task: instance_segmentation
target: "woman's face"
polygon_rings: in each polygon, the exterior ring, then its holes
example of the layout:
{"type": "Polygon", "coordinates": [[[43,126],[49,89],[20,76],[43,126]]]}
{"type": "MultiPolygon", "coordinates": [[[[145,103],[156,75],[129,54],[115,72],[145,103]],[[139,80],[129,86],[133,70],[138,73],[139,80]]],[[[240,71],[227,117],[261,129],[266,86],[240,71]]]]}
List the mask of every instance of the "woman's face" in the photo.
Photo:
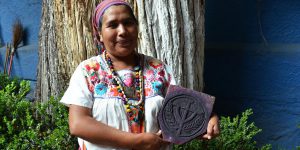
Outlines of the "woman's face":
{"type": "Polygon", "coordinates": [[[100,33],[100,41],[103,42],[106,49],[109,54],[114,56],[117,57],[124,57],[133,54],[135,47],[136,49],[137,43],[137,37],[138,33],[137,28],[137,24],[135,18],[132,16],[128,7],[123,5],[115,5],[117,6],[112,6],[106,10],[102,18],[102,25],[100,33]]]}

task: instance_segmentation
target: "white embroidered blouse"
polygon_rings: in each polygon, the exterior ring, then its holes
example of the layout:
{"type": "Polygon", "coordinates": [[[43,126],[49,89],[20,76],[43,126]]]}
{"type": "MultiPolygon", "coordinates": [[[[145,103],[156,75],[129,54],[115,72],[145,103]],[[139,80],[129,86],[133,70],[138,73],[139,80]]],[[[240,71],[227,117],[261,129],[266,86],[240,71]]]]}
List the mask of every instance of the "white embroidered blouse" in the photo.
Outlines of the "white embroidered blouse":
{"type": "MultiPolygon", "coordinates": [[[[112,78],[109,74],[108,66],[101,54],[81,62],[76,69],[71,78],[69,86],[60,102],[68,106],[70,104],[86,107],[92,109],[92,116],[98,121],[120,130],[130,132],[128,121],[125,108],[121,99],[118,95],[117,89],[112,82],[112,78]]],[[[157,120],[157,116],[160,108],[161,108],[165,95],[170,84],[175,84],[173,76],[169,67],[159,60],[145,55],[144,59],[143,74],[144,80],[145,106],[145,111],[144,128],[145,132],[149,132],[154,133],[158,132],[159,128],[157,120]]],[[[134,76],[132,70],[118,70],[118,74],[126,88],[126,94],[134,92],[130,87],[134,86],[133,81],[134,76]]],[[[84,140],[85,139],[77,138],[81,149],[85,148],[88,150],[106,150],[119,149],[107,146],[94,144],[84,140]]],[[[170,146],[161,149],[169,149],[172,147],[170,146]]],[[[130,100],[133,102],[138,102],[134,100],[130,100]]]]}

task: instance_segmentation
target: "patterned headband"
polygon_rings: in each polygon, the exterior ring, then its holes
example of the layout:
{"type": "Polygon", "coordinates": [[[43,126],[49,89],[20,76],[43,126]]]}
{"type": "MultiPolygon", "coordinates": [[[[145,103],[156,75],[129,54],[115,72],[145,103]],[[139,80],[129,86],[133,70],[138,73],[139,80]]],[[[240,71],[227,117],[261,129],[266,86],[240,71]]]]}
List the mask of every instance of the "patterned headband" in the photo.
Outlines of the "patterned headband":
{"type": "Polygon", "coordinates": [[[97,46],[100,46],[101,44],[100,40],[98,39],[100,38],[98,34],[98,29],[101,17],[102,17],[106,9],[107,10],[110,6],[115,5],[126,5],[130,7],[130,5],[126,2],[123,0],[105,0],[100,3],[100,5],[99,3],[95,9],[93,19],[92,17],[93,33],[94,41],[97,46]]]}

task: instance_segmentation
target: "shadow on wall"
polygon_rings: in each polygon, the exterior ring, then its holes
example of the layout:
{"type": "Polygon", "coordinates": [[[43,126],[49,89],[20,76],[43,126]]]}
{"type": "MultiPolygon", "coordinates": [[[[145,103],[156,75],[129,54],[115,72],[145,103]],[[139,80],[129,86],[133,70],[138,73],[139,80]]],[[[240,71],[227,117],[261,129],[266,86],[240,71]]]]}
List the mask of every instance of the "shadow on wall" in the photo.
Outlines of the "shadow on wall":
{"type": "Polygon", "coordinates": [[[28,43],[28,39],[29,35],[28,28],[26,27],[24,27],[23,30],[22,44],[22,46],[26,46],[28,43]]]}

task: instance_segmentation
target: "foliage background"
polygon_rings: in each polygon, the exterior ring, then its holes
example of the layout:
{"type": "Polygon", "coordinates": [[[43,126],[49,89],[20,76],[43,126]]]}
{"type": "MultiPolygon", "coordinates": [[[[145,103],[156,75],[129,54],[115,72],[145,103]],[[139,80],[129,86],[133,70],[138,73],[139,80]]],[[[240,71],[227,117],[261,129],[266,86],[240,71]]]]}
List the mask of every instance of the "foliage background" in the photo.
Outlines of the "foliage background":
{"type": "Polygon", "coordinates": [[[11,82],[8,77],[2,75],[0,81],[1,81],[0,100],[0,147],[7,149],[69,149],[75,149],[77,146],[75,137],[71,137],[69,134],[68,123],[68,112],[66,107],[58,103],[58,99],[50,98],[48,102],[44,103],[35,102],[31,102],[24,96],[30,91],[30,86],[28,81],[20,81],[14,78],[11,82]]]}

